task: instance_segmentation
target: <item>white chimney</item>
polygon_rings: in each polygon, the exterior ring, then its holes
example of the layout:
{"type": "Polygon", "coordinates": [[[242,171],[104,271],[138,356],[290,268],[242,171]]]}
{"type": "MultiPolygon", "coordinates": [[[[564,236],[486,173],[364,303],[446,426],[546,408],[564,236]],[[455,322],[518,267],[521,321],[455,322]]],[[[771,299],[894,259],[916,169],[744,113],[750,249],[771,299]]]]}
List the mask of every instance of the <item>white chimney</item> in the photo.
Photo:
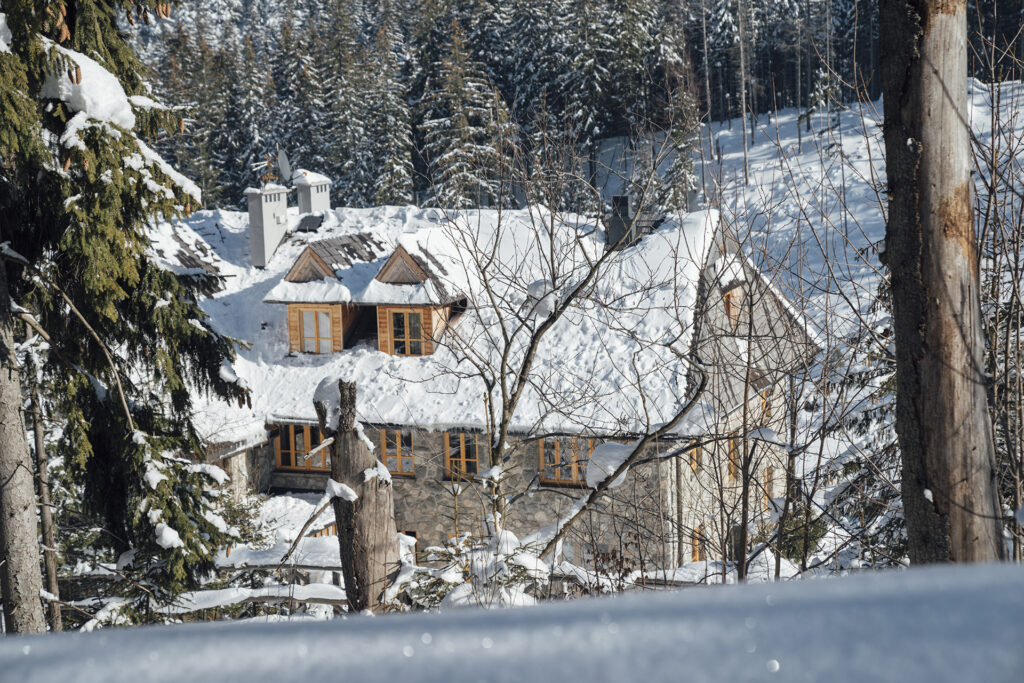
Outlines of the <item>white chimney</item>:
{"type": "Polygon", "coordinates": [[[331,180],[323,175],[302,169],[298,169],[293,175],[292,183],[297,193],[299,210],[299,214],[317,213],[330,211],[330,194],[331,180]]]}
{"type": "Polygon", "coordinates": [[[244,191],[248,201],[250,244],[251,260],[253,265],[261,268],[266,266],[285,235],[287,224],[287,195],[288,189],[283,186],[271,183],[259,188],[248,188],[244,191]]]}

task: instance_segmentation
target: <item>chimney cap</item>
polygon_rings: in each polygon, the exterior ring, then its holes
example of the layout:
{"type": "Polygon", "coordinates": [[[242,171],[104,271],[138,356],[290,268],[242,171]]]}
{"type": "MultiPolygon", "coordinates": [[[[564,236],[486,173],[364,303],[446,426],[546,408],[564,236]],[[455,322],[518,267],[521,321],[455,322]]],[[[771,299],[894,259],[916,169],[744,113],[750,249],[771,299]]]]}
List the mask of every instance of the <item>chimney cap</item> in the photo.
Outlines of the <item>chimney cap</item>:
{"type": "Polygon", "coordinates": [[[284,186],[274,183],[268,183],[259,188],[248,187],[244,191],[244,195],[263,194],[278,192],[287,192],[289,189],[284,186]]]}
{"type": "Polygon", "coordinates": [[[328,184],[332,183],[331,179],[321,174],[303,169],[297,169],[293,175],[292,180],[292,185],[296,187],[303,186],[308,186],[328,184]]]}

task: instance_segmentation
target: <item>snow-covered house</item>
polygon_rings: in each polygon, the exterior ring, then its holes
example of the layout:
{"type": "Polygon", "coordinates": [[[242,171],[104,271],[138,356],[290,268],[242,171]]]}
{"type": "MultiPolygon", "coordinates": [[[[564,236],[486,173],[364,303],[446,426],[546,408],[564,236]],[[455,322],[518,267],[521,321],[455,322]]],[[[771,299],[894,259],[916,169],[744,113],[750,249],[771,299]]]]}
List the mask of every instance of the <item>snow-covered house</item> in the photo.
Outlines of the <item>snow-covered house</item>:
{"type": "MultiPolygon", "coordinates": [[[[601,227],[539,209],[448,213],[409,206],[328,211],[316,232],[291,232],[261,269],[251,267],[246,215],[203,211],[154,240],[155,248],[173,268],[183,245],[206,256],[207,266],[224,276],[225,287],[203,304],[216,328],[250,344],[227,372],[252,388],[252,406],[232,406],[211,402],[197,406],[211,458],[221,460],[235,481],[263,491],[323,490],[331,467],[327,448],[308,455],[322,441],[311,396],[324,377],[343,377],[358,384],[358,419],[394,478],[397,528],[419,538],[421,546],[441,544],[455,532],[483,533],[489,509],[484,480],[505,468],[505,489],[514,498],[504,521],[521,538],[552,524],[613,467],[623,447],[671,420],[695,393],[702,372],[708,384],[695,409],[648,448],[644,458],[567,541],[562,551],[569,560],[614,562],[641,557],[648,566],[675,566],[699,555],[714,531],[701,520],[701,496],[712,490],[737,489],[737,444],[743,421],[766,427],[782,418],[783,379],[811,344],[799,318],[748,261],[734,254],[712,211],[671,218],[635,245],[609,254],[596,278],[538,345],[532,373],[509,428],[510,462],[489,463],[488,371],[519,350],[512,329],[534,327],[606,251],[601,227]],[[744,372],[755,355],[757,367],[744,372]]],[[[768,495],[783,488],[784,457],[769,446],[759,454],[755,473],[768,495]]],[[[298,226],[303,217],[291,214],[288,224],[298,226]]]]}

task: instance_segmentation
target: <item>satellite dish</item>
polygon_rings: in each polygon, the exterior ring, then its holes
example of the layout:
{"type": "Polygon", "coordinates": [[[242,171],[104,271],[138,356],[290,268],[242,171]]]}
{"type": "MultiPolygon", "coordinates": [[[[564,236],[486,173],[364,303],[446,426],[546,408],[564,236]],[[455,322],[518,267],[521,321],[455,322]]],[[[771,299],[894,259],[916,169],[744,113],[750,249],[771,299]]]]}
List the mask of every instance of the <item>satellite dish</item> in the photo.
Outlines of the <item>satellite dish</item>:
{"type": "Polygon", "coordinates": [[[277,159],[281,182],[284,183],[289,183],[291,179],[292,175],[290,164],[286,153],[284,150],[278,149],[277,155],[277,159]]]}

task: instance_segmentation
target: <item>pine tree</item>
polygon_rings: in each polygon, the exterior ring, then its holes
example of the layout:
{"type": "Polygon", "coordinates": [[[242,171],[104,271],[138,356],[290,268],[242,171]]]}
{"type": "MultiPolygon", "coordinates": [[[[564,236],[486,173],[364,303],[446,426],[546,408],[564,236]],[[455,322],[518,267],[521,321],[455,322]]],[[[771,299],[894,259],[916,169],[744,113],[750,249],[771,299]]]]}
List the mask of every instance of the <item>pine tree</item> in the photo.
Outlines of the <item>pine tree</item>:
{"type": "Polygon", "coordinates": [[[489,84],[481,66],[470,60],[462,28],[453,20],[450,26],[447,53],[439,65],[421,105],[425,113],[424,129],[424,154],[427,160],[432,204],[454,208],[494,204],[498,197],[498,146],[501,142],[493,136],[503,135],[501,120],[507,120],[499,97],[489,84]]]}
{"type": "Polygon", "coordinates": [[[411,203],[413,199],[411,114],[406,98],[406,83],[402,70],[407,57],[403,38],[391,20],[380,27],[375,40],[373,55],[375,77],[370,81],[367,93],[367,110],[365,114],[365,136],[356,164],[362,167],[360,175],[365,179],[362,189],[368,202],[375,205],[411,203]]]}
{"type": "Polygon", "coordinates": [[[236,199],[241,202],[243,189],[256,183],[256,173],[252,170],[254,165],[263,160],[270,150],[266,138],[270,124],[267,104],[269,80],[269,74],[265,66],[257,57],[252,42],[246,37],[238,69],[229,88],[229,104],[225,116],[225,129],[231,132],[232,144],[231,153],[226,160],[224,195],[229,204],[236,199]]]}
{"type": "MultiPolygon", "coordinates": [[[[103,521],[102,543],[117,553],[131,550],[159,598],[193,585],[213,567],[213,557],[228,539],[207,489],[221,471],[192,463],[203,455],[191,421],[191,398],[197,390],[242,400],[247,394],[221,369],[234,355],[234,342],[209,329],[195,292],[207,279],[160,270],[149,257],[147,231],[153,219],[185,215],[202,200],[197,187],[160,158],[141,138],[179,127],[179,116],[148,97],[142,68],[120,33],[109,4],[86,0],[76,3],[73,17],[56,1],[46,13],[24,0],[4,0],[13,37],[11,54],[3,54],[0,136],[0,210],[5,216],[5,239],[20,256],[5,262],[10,297],[29,310],[50,339],[51,354],[46,369],[54,389],[50,398],[63,421],[58,451],[84,487],[84,504],[103,521]]],[[[114,3],[121,11],[133,8],[127,1],[114,3]]]]}

